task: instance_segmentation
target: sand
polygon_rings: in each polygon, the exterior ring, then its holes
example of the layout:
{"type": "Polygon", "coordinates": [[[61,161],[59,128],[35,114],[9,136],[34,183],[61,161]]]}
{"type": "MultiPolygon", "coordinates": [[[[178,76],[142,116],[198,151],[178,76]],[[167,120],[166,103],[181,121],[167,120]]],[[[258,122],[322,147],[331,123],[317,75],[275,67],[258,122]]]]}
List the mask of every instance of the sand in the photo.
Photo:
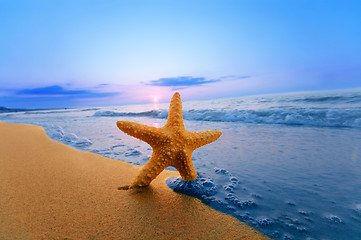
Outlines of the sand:
{"type": "Polygon", "coordinates": [[[48,138],[45,132],[41,127],[30,125],[9,124],[0,122],[0,239],[268,239],[234,217],[219,212],[203,204],[200,200],[174,192],[166,186],[165,181],[169,176],[178,176],[177,172],[165,171],[151,183],[150,187],[125,191],[117,190],[117,187],[131,183],[139,170],[139,166],[134,166],[128,163],[103,157],[95,154],[76,150],[48,138]]]}

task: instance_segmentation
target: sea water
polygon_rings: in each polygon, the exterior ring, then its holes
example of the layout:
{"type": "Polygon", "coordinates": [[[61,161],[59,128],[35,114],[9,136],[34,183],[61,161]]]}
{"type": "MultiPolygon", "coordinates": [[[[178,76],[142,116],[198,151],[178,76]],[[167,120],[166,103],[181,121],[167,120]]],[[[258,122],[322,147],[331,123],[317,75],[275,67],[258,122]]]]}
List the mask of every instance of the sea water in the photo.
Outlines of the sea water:
{"type": "MultiPolygon", "coordinates": [[[[167,185],[176,191],[200,198],[203,202],[220,211],[230,214],[274,239],[361,239],[361,89],[339,91],[298,93],[274,95],[254,96],[204,101],[183,102],[183,110],[186,128],[190,131],[220,130],[224,133],[217,141],[196,150],[193,154],[193,163],[199,175],[197,180],[191,183],[175,178],[167,179],[167,185]]],[[[130,105],[125,106],[43,110],[13,112],[3,109],[0,115],[0,121],[12,123],[25,123],[43,126],[50,138],[81,150],[93,152],[103,156],[126,161],[138,165],[146,164],[152,153],[150,146],[121,132],[116,126],[117,120],[127,120],[161,128],[166,122],[169,104],[130,105]]]]}

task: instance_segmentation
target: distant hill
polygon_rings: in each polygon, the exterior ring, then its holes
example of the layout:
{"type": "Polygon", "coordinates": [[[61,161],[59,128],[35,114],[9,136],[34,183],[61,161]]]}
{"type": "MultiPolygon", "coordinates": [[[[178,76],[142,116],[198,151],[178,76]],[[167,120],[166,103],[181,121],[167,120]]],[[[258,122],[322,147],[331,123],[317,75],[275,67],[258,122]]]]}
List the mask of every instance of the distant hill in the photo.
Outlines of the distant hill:
{"type": "Polygon", "coordinates": [[[12,108],[0,107],[0,113],[15,112],[22,112],[31,111],[40,110],[38,109],[22,109],[12,108]]]}

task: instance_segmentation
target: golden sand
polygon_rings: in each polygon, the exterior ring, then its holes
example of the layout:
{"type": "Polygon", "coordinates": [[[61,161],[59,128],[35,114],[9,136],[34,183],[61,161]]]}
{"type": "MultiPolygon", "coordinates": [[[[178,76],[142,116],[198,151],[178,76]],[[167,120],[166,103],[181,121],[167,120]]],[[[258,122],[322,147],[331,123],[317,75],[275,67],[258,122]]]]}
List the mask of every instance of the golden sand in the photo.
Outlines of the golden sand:
{"type": "Polygon", "coordinates": [[[37,126],[0,123],[0,239],[159,239],[268,239],[233,217],[219,212],[201,203],[198,199],[176,193],[166,186],[165,179],[171,176],[178,176],[177,172],[163,171],[152,183],[149,187],[124,191],[117,190],[117,186],[129,184],[141,168],[124,162],[107,158],[91,153],[79,151],[57,142],[50,140],[43,129],[37,126]]]}

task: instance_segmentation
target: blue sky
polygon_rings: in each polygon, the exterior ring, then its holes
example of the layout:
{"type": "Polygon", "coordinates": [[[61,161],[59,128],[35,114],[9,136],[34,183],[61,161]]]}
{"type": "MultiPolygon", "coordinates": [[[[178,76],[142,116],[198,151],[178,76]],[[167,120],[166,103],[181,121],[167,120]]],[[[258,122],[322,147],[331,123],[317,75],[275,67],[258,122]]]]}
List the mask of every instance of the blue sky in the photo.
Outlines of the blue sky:
{"type": "Polygon", "coordinates": [[[151,102],[154,97],[166,102],[175,91],[180,91],[184,100],[206,99],[257,94],[361,87],[361,1],[281,0],[203,0],[130,0],[104,1],[86,0],[38,1],[0,0],[0,106],[11,107],[58,107],[114,105],[151,102]]]}

